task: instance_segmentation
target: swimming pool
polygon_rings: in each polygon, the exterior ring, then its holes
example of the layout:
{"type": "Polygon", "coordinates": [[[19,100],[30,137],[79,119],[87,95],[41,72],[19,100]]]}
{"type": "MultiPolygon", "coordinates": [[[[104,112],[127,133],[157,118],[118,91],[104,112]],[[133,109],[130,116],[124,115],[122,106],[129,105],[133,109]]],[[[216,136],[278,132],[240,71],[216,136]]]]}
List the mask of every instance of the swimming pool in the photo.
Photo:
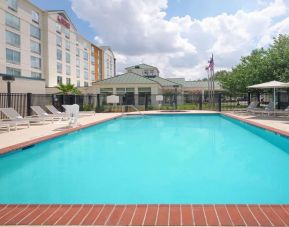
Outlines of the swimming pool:
{"type": "Polygon", "coordinates": [[[179,115],[156,115],[144,117],[125,117],[110,121],[38,144],[28,149],[0,157],[0,203],[57,204],[188,204],[237,204],[282,204],[289,203],[289,139],[273,133],[218,114],[212,115],[179,115]]]}

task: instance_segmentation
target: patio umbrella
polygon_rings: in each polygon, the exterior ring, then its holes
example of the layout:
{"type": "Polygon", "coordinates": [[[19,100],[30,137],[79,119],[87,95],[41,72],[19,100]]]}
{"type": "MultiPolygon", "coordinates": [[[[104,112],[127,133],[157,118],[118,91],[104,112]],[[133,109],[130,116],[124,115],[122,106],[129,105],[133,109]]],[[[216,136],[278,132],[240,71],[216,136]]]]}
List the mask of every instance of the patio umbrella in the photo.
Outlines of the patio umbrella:
{"type": "Polygon", "coordinates": [[[280,88],[289,87],[289,83],[285,83],[277,81],[269,81],[271,82],[267,82],[263,83],[250,86],[248,86],[248,88],[259,89],[273,88],[274,92],[273,102],[274,104],[274,109],[275,111],[275,107],[276,99],[275,101],[276,88],[280,88]]]}

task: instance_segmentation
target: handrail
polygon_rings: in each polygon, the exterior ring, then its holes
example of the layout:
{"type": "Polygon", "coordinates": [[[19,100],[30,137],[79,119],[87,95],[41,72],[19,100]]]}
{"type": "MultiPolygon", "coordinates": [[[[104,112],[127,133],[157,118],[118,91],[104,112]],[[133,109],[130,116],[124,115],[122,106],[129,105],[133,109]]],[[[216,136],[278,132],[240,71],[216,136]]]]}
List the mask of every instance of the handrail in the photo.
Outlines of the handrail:
{"type": "Polygon", "coordinates": [[[130,107],[138,112],[143,116],[145,116],[138,108],[133,105],[122,105],[122,112],[124,112],[124,107],[130,107]]]}

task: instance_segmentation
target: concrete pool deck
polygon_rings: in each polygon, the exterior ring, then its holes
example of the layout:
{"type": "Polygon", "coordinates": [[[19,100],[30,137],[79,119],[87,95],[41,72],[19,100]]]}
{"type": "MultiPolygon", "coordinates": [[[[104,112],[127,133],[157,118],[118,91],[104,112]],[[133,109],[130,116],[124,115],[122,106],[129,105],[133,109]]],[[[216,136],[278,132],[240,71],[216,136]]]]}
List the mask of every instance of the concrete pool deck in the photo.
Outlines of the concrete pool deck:
{"type": "MultiPolygon", "coordinates": [[[[88,226],[92,225],[107,226],[215,226],[289,226],[289,205],[216,205],[212,204],[208,205],[199,204],[191,205],[181,205],[177,204],[171,205],[166,204],[144,205],[105,205],[101,204],[89,205],[90,204],[80,205],[12,205],[0,204],[0,225],[61,225],[77,225],[88,226]]],[[[0,136],[0,154],[2,154],[28,146],[87,127],[122,116],[120,113],[98,113],[92,116],[81,117],[79,121],[81,125],[75,128],[65,128],[64,125],[57,124],[33,125],[29,128],[23,128],[16,131],[7,132],[1,131],[0,136]]],[[[223,113],[223,114],[266,129],[271,130],[284,135],[289,136],[289,118],[280,118],[276,119],[269,117],[257,117],[244,114],[230,113],[223,113]]],[[[184,112],[173,112],[173,114],[188,114],[209,113],[213,114],[218,112],[206,111],[188,111],[184,112]]],[[[149,111],[144,114],[171,114],[167,112],[149,111]]]]}

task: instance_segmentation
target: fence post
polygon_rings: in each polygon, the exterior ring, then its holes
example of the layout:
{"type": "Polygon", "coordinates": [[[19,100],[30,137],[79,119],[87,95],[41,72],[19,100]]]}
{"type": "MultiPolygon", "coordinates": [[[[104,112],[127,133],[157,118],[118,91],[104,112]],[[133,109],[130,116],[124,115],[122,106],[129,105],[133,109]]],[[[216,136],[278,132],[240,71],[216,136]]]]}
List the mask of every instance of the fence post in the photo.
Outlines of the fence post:
{"type": "Polygon", "coordinates": [[[100,94],[97,94],[97,103],[95,112],[101,111],[100,110],[100,94]]]}
{"type": "Polygon", "coordinates": [[[200,94],[199,99],[199,110],[202,110],[202,94],[200,94]]]}
{"type": "Polygon", "coordinates": [[[218,95],[218,111],[221,112],[222,110],[222,104],[221,106],[222,102],[222,95],[220,92],[218,95]]]}
{"type": "Polygon", "coordinates": [[[27,93],[27,116],[31,116],[31,109],[30,106],[31,108],[32,98],[32,93],[27,93]]]}
{"type": "Polygon", "coordinates": [[[148,108],[148,100],[147,93],[145,93],[145,109],[147,112],[148,108]]]}
{"type": "Polygon", "coordinates": [[[11,108],[11,83],[9,80],[7,83],[7,99],[8,107],[11,108]]]}

